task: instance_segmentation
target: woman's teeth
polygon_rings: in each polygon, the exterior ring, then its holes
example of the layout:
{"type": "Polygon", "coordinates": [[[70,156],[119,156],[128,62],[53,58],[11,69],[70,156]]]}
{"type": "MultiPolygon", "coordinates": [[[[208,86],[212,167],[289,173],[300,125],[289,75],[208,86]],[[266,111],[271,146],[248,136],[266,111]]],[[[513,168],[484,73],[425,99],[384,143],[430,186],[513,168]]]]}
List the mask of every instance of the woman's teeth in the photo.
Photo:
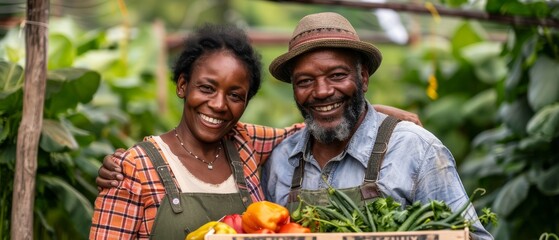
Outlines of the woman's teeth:
{"type": "Polygon", "coordinates": [[[200,114],[202,119],[205,121],[209,122],[213,124],[219,124],[225,121],[214,118],[208,116],[203,114],[200,114]]]}

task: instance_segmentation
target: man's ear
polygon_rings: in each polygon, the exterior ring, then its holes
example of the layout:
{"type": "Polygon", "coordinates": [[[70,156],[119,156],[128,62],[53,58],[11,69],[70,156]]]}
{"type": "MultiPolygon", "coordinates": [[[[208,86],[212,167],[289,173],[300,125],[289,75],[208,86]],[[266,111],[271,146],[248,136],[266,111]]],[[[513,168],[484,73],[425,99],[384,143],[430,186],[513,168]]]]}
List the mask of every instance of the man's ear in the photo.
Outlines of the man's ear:
{"type": "Polygon", "coordinates": [[[178,81],[177,79],[176,93],[179,98],[184,99],[186,96],[186,92],[188,85],[188,84],[183,74],[182,73],[179,77],[178,81]]]}
{"type": "Polygon", "coordinates": [[[363,91],[364,93],[368,91],[369,77],[369,70],[365,67],[363,67],[360,72],[362,79],[362,85],[363,91]]]}

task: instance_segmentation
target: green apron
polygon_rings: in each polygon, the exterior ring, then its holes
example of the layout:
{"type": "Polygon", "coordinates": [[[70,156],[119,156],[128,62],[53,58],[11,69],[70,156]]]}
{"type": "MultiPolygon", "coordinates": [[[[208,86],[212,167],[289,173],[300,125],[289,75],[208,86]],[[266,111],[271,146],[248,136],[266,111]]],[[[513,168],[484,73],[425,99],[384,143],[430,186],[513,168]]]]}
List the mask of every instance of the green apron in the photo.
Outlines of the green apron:
{"type": "MultiPolygon", "coordinates": [[[[381,195],[377,183],[379,171],[387,149],[389,140],[393,130],[400,120],[389,116],[384,120],[379,128],[377,136],[367,167],[364,181],[360,186],[349,188],[338,189],[346,194],[356,203],[361,205],[378,197],[381,195]]],[[[289,193],[287,206],[291,213],[299,206],[299,196],[305,203],[313,205],[320,205],[324,206],[329,205],[327,189],[310,190],[306,189],[301,189],[304,175],[304,169],[306,161],[301,157],[298,165],[294,171],[290,193],[289,193]]]]}
{"type": "Polygon", "coordinates": [[[222,194],[218,193],[180,193],[171,175],[169,167],[163,159],[154,145],[150,141],[145,141],[138,144],[145,149],[149,157],[157,171],[164,185],[166,193],[158,207],[156,217],[150,233],[150,239],[184,239],[188,233],[197,229],[204,224],[210,221],[215,221],[228,214],[242,214],[246,208],[252,201],[246,186],[246,182],[243,171],[243,164],[240,160],[238,152],[234,146],[230,141],[225,141],[226,156],[232,167],[232,171],[236,182],[239,189],[239,193],[222,194]]]}

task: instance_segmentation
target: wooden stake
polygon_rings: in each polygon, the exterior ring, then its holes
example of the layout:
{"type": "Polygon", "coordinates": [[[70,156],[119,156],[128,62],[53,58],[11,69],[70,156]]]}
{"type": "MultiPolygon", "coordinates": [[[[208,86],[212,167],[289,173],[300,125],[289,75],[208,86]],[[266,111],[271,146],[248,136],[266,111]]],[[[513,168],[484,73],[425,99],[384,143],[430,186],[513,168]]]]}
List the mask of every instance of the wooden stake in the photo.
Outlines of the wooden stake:
{"type": "Polygon", "coordinates": [[[42,126],[46,84],[48,33],[48,26],[49,4],[49,0],[28,0],[27,11],[27,18],[25,23],[26,47],[26,55],[25,78],[22,120],[18,130],[16,161],[14,177],[13,195],[11,219],[11,239],[26,240],[33,240],[33,216],[35,192],[35,181],[37,166],[38,144],[42,126]]]}

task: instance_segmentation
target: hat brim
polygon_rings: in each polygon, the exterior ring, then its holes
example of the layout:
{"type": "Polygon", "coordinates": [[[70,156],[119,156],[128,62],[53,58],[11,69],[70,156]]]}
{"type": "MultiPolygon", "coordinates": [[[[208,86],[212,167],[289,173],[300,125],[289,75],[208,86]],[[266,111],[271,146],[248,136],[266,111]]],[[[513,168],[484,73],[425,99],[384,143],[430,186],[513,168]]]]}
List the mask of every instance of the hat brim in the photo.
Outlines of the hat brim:
{"type": "Polygon", "coordinates": [[[373,74],[378,68],[382,60],[382,56],[379,50],[373,45],[369,43],[360,41],[355,41],[344,39],[323,39],[319,40],[315,40],[306,42],[290,50],[286,53],[279,56],[273,60],[269,67],[270,73],[277,79],[287,83],[291,83],[290,74],[287,68],[287,64],[296,57],[302,54],[318,48],[342,48],[355,50],[365,55],[365,64],[369,70],[369,76],[373,74]]]}

